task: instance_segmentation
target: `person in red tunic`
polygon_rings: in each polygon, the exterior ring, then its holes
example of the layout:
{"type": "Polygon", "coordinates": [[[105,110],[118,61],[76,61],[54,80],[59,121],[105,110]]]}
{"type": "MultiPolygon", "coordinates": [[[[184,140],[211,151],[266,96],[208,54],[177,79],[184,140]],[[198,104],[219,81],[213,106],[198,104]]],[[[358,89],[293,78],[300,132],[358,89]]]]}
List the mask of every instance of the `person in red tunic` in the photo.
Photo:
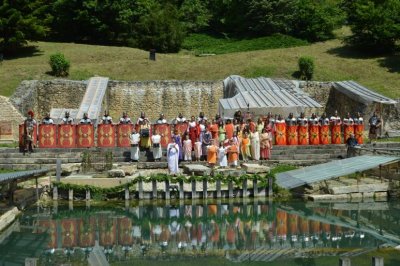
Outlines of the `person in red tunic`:
{"type": "Polygon", "coordinates": [[[191,143],[195,143],[196,141],[196,139],[198,139],[200,134],[197,122],[196,121],[194,115],[193,117],[192,115],[191,120],[188,124],[188,131],[190,139],[193,142],[191,143]]]}
{"type": "Polygon", "coordinates": [[[218,125],[215,120],[212,120],[212,122],[209,126],[209,130],[211,133],[212,138],[213,140],[217,140],[218,138],[218,125]]]}
{"type": "Polygon", "coordinates": [[[226,122],[225,126],[226,138],[227,139],[229,140],[232,139],[234,132],[234,125],[233,125],[231,120],[229,118],[226,122]]]}

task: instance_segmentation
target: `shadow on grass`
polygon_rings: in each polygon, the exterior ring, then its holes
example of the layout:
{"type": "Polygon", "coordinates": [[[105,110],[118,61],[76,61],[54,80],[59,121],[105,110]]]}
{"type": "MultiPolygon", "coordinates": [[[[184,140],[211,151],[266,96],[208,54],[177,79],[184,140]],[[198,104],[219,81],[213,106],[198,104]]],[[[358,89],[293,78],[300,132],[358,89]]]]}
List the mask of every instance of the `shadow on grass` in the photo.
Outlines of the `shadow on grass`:
{"type": "Polygon", "coordinates": [[[391,55],[379,60],[378,61],[381,67],[387,68],[390,71],[388,72],[396,73],[400,73],[400,54],[396,54],[398,55],[391,55]]]}
{"type": "Polygon", "coordinates": [[[358,59],[371,59],[379,57],[383,56],[381,55],[383,54],[375,53],[369,53],[348,45],[344,45],[344,46],[333,48],[328,50],[328,53],[334,55],[345,58],[358,59]]]}
{"type": "Polygon", "coordinates": [[[24,46],[26,47],[22,47],[16,50],[3,52],[3,59],[6,60],[11,60],[15,59],[28,57],[39,56],[43,54],[43,52],[37,48],[39,47],[37,46],[24,46]]]}

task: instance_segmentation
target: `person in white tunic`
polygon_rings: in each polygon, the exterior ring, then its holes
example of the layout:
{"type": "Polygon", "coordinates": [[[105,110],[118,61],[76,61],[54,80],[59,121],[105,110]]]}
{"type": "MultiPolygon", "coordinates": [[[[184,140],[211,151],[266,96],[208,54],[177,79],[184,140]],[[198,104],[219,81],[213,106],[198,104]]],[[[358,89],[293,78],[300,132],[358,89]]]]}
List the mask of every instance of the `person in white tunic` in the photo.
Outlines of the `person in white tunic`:
{"type": "Polygon", "coordinates": [[[253,160],[259,160],[260,158],[260,139],[258,131],[257,131],[250,133],[251,145],[251,155],[253,160]]]}
{"type": "Polygon", "coordinates": [[[168,166],[170,174],[175,175],[179,173],[179,169],[178,165],[179,161],[179,145],[176,143],[169,143],[167,147],[167,156],[168,166]]]}
{"type": "Polygon", "coordinates": [[[157,130],[155,130],[155,133],[151,136],[151,140],[153,144],[153,156],[155,161],[160,161],[162,156],[161,140],[161,134],[160,136],[157,130]]]}
{"type": "Polygon", "coordinates": [[[132,132],[131,136],[130,134],[131,153],[131,161],[138,161],[139,159],[139,148],[140,138],[140,134],[136,132],[135,128],[132,132]]]}
{"type": "Polygon", "coordinates": [[[224,146],[224,142],[221,142],[218,151],[218,165],[221,167],[227,167],[228,165],[226,153],[226,148],[224,146]]]}

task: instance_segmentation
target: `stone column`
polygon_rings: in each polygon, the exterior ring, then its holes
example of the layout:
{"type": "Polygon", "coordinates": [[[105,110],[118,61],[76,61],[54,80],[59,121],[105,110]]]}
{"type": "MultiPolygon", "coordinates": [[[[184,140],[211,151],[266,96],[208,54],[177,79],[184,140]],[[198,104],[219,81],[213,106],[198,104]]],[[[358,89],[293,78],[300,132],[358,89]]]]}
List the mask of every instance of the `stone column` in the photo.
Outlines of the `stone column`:
{"type": "Polygon", "coordinates": [[[208,181],[207,180],[203,180],[203,199],[207,199],[208,197],[207,192],[208,194],[208,187],[207,189],[208,185],[208,181]]]}
{"type": "Polygon", "coordinates": [[[216,194],[217,194],[216,196],[219,200],[221,197],[221,180],[216,180],[216,194]]]}
{"type": "Polygon", "coordinates": [[[351,266],[351,262],[350,258],[344,257],[346,258],[339,258],[339,266],[351,266]]]}
{"type": "Polygon", "coordinates": [[[86,190],[86,201],[89,201],[91,198],[90,190],[86,190]]]}
{"type": "Polygon", "coordinates": [[[229,199],[232,199],[234,197],[233,192],[233,181],[230,180],[228,183],[228,195],[229,199]]]}
{"type": "Polygon", "coordinates": [[[247,181],[249,180],[245,179],[244,179],[242,183],[242,198],[247,198],[247,181]]]}
{"type": "Polygon", "coordinates": [[[192,199],[197,199],[196,183],[196,180],[192,180],[191,182],[192,188],[192,199]]]}
{"type": "Polygon", "coordinates": [[[253,182],[253,195],[254,197],[258,197],[258,180],[254,179],[253,182]]]}
{"type": "Polygon", "coordinates": [[[183,181],[179,181],[179,199],[183,200],[184,198],[184,185],[183,181]]]}
{"type": "Polygon", "coordinates": [[[154,180],[152,182],[152,197],[153,199],[157,199],[157,182],[158,181],[154,180]]]}
{"type": "Polygon", "coordinates": [[[170,199],[170,182],[169,180],[165,180],[165,199],[168,200],[170,199]]]}
{"type": "Polygon", "coordinates": [[[58,188],[59,187],[55,186],[53,188],[53,200],[58,200],[58,188]]]}
{"type": "Polygon", "coordinates": [[[138,182],[139,195],[139,199],[143,199],[144,198],[143,195],[143,181],[141,180],[139,181],[138,182]]]}
{"type": "Polygon", "coordinates": [[[130,195],[129,188],[127,185],[125,188],[125,200],[130,200],[130,195]]]}
{"type": "Polygon", "coordinates": [[[73,201],[73,189],[69,189],[69,192],[68,197],[69,201],[73,201]]]}
{"type": "Polygon", "coordinates": [[[372,257],[372,266],[384,266],[384,258],[382,257],[372,257]]]}

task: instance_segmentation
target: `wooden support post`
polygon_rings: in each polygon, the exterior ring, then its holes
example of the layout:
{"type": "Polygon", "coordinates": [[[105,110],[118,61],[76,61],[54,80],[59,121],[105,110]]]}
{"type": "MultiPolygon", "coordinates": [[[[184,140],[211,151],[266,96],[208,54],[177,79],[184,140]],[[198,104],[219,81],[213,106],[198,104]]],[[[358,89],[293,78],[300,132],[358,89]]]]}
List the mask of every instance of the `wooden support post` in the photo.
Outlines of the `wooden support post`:
{"type": "Polygon", "coordinates": [[[90,190],[86,190],[86,201],[90,201],[91,197],[91,195],[90,190]]]}
{"type": "Polygon", "coordinates": [[[143,199],[144,198],[143,191],[143,181],[141,180],[140,179],[138,183],[139,195],[139,199],[143,199]]]}
{"type": "Polygon", "coordinates": [[[234,197],[233,192],[233,181],[230,180],[228,183],[228,195],[229,199],[232,199],[234,197]]]}
{"type": "Polygon", "coordinates": [[[273,197],[273,181],[272,177],[268,177],[268,197],[271,198],[273,197]]]}
{"type": "Polygon", "coordinates": [[[69,201],[73,201],[73,189],[69,189],[68,199],[69,201]]]}
{"type": "Polygon", "coordinates": [[[244,179],[242,183],[242,198],[247,198],[247,192],[248,194],[247,187],[248,187],[247,184],[248,186],[247,181],[249,180],[245,179],[244,179]]]}
{"type": "Polygon", "coordinates": [[[253,197],[258,197],[258,180],[254,179],[253,182],[253,197]]]}
{"type": "Polygon", "coordinates": [[[166,200],[170,200],[170,184],[169,180],[165,180],[165,198],[166,200]]]}
{"type": "Polygon", "coordinates": [[[221,197],[221,180],[216,180],[216,192],[217,194],[216,196],[219,200],[221,197]]]}
{"type": "Polygon", "coordinates": [[[208,197],[207,192],[208,194],[208,182],[207,180],[203,180],[203,199],[207,199],[208,197]]]}
{"type": "Polygon", "coordinates": [[[196,181],[194,180],[191,181],[192,191],[192,199],[197,199],[196,183],[196,181]]]}
{"type": "Polygon", "coordinates": [[[351,262],[350,258],[344,257],[343,258],[339,258],[339,266],[351,266],[351,262]]]}
{"type": "Polygon", "coordinates": [[[180,181],[179,182],[179,199],[183,200],[184,198],[184,184],[182,180],[180,181]]]}
{"type": "Polygon", "coordinates": [[[125,200],[128,201],[130,200],[130,195],[129,188],[127,185],[125,188],[125,200]]]}
{"type": "Polygon", "coordinates": [[[157,182],[158,181],[154,180],[152,182],[152,197],[153,199],[157,199],[157,182]]]}
{"type": "Polygon", "coordinates": [[[372,266],[384,266],[384,258],[382,257],[372,257],[372,266]]]}

